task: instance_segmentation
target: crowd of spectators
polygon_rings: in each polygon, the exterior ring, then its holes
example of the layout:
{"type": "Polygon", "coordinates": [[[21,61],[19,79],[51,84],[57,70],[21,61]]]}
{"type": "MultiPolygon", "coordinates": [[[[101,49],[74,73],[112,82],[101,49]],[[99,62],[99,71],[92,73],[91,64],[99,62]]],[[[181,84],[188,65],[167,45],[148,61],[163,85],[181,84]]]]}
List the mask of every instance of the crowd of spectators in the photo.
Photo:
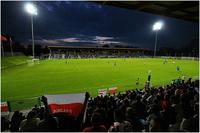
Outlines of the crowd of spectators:
{"type": "Polygon", "coordinates": [[[179,131],[190,132],[199,132],[199,80],[193,81],[190,79],[186,81],[182,81],[174,82],[172,84],[165,87],[152,88],[146,87],[142,90],[129,90],[125,92],[111,95],[102,96],[98,96],[94,98],[90,97],[86,109],[86,116],[84,120],[80,117],[81,118],[75,118],[69,114],[61,113],[50,115],[45,107],[35,107],[25,116],[19,111],[15,111],[10,121],[4,118],[6,117],[1,117],[1,131],[9,131],[13,132],[20,131],[44,131],[53,132],[65,131],[100,132],[134,132],[166,132],[171,131],[175,132],[179,131]]]}

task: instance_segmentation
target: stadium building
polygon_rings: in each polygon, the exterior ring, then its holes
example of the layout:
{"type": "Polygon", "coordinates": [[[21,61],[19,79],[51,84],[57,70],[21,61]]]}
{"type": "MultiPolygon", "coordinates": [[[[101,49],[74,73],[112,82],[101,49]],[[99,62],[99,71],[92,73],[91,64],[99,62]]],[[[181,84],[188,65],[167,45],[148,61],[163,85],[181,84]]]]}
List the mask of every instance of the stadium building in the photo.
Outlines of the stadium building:
{"type": "Polygon", "coordinates": [[[71,46],[48,46],[48,48],[50,51],[49,59],[50,58],[87,58],[122,58],[139,57],[143,57],[149,55],[151,55],[152,51],[153,50],[148,49],[138,48],[114,48],[96,47],[89,47],[71,46]]]}

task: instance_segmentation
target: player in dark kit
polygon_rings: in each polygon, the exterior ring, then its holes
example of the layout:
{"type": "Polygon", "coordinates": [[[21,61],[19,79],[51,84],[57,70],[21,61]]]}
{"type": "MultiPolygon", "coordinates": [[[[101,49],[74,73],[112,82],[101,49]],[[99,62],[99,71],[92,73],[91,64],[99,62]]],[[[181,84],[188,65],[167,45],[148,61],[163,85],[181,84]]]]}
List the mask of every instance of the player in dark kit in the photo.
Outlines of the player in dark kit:
{"type": "Polygon", "coordinates": [[[180,71],[180,68],[177,64],[176,69],[176,71],[180,71]]]}
{"type": "Polygon", "coordinates": [[[148,73],[148,81],[150,84],[151,76],[151,70],[149,70],[148,73]]]}
{"type": "Polygon", "coordinates": [[[114,66],[116,66],[116,62],[115,61],[114,66]]]}
{"type": "Polygon", "coordinates": [[[136,81],[136,84],[138,87],[139,83],[139,77],[136,81]]]}
{"type": "Polygon", "coordinates": [[[167,60],[165,59],[163,63],[163,64],[167,64],[167,60]]]}

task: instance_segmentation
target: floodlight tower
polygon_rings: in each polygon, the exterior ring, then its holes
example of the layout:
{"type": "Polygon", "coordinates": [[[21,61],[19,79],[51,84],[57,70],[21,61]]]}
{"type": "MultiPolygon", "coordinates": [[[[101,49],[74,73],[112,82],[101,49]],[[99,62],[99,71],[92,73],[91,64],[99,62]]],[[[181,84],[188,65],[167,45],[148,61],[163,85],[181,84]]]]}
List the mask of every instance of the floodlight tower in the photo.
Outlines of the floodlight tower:
{"type": "Polygon", "coordinates": [[[160,31],[163,25],[164,24],[160,21],[158,22],[156,22],[153,26],[153,31],[156,31],[155,41],[154,54],[154,58],[156,55],[156,50],[157,40],[157,36],[159,29],[160,31]]]}
{"type": "Polygon", "coordinates": [[[37,8],[35,7],[36,6],[31,3],[27,3],[25,6],[25,10],[31,15],[31,22],[32,36],[32,50],[33,60],[35,56],[34,51],[34,39],[33,26],[33,16],[36,15],[37,15],[37,8]]]}

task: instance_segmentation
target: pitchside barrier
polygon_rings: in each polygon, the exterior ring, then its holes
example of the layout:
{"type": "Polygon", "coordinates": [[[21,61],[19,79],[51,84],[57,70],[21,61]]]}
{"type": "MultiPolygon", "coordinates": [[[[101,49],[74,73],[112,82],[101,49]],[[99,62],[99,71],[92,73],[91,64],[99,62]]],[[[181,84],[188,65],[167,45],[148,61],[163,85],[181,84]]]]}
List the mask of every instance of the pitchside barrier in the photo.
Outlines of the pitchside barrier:
{"type": "Polygon", "coordinates": [[[161,58],[168,59],[172,59],[185,60],[194,60],[198,61],[200,59],[197,57],[183,57],[185,56],[179,57],[165,56],[156,56],[156,58],[161,58]]]}

